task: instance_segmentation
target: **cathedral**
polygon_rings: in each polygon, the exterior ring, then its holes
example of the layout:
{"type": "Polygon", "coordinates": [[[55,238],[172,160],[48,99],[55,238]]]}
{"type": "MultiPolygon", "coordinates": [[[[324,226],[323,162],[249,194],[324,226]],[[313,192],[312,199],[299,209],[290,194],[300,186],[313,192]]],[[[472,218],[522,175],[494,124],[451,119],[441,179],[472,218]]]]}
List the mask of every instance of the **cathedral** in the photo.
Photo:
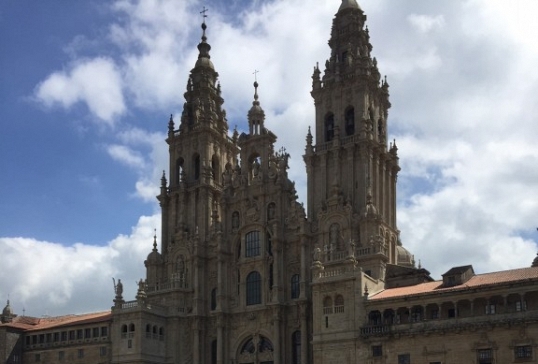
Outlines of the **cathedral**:
{"type": "Polygon", "coordinates": [[[388,140],[389,85],[379,72],[366,25],[366,15],[355,0],[342,0],[333,20],[329,42],[330,52],[323,68],[314,67],[311,94],[314,100],[315,120],[305,136],[304,160],[307,178],[307,198],[305,210],[288,175],[288,153],[274,149],[277,136],[267,128],[256,81],[246,132],[230,131],[223,106],[224,98],[203,22],[198,58],[189,75],[181,119],[168,121],[169,171],[162,176],[158,199],[162,213],[161,236],[145,260],[146,277],[140,280],[136,297],[125,301],[121,280],[116,281],[114,303],[110,311],[39,319],[16,315],[7,304],[0,318],[0,363],[229,364],[332,364],[351,363],[444,364],[475,363],[480,364],[538,362],[538,258],[531,267],[477,275],[470,264],[453,268],[435,281],[426,269],[416,265],[412,254],[401,245],[396,215],[396,188],[399,165],[397,145],[388,140]]]}

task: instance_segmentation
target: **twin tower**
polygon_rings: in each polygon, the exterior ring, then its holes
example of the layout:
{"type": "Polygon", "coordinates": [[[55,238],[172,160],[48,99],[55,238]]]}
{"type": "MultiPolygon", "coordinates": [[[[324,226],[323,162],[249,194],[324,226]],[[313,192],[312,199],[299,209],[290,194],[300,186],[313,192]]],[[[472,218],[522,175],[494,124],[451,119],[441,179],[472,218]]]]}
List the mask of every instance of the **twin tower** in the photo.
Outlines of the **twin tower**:
{"type": "Polygon", "coordinates": [[[315,105],[314,137],[309,129],[303,158],[306,166],[308,195],[305,208],[298,201],[294,183],[288,179],[288,153],[273,149],[277,138],[266,126],[265,113],[258,99],[257,82],[252,106],[248,112],[248,131],[230,133],[218,74],[211,60],[205,22],[197,61],[189,76],[181,120],[168,122],[169,168],[168,179],[163,175],[158,199],[162,209],[162,233],[160,249],[156,241],[145,263],[148,275],[140,284],[136,304],[128,305],[118,296],[113,310],[114,324],[119,327],[159,327],[163,329],[163,341],[146,343],[143,335],[133,335],[131,345],[119,346],[117,354],[136,362],[170,363],[320,363],[329,346],[337,353],[352,347],[366,316],[362,304],[369,294],[384,287],[388,266],[415,266],[412,257],[399,243],[396,221],[396,182],[399,169],[396,144],[387,142],[389,86],[379,73],[365,25],[366,17],[355,0],[343,0],[334,18],[329,42],[330,55],[323,67],[315,66],[312,78],[312,95],[315,105]]]}

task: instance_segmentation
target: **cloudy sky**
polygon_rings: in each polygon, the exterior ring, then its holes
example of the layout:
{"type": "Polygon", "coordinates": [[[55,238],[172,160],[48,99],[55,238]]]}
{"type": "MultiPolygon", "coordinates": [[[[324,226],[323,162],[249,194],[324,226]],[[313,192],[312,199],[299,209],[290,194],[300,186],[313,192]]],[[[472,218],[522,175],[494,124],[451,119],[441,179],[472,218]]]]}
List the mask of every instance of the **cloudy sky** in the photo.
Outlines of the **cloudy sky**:
{"type": "MultiPolygon", "coordinates": [[[[143,261],[152,247],[154,228],[159,232],[160,213],[155,197],[161,173],[167,164],[167,147],[164,141],[169,114],[180,115],[187,78],[197,56],[202,6],[209,8],[207,22],[212,59],[220,76],[229,124],[243,130],[253,94],[253,71],[258,70],[260,102],[267,115],[266,125],[279,136],[278,147],[285,146],[292,156],[290,173],[304,202],[305,169],[302,163],[306,131],[314,119],[314,108],[310,93],[313,66],[328,59],[331,22],[341,0],[234,0],[226,1],[124,0],[66,1],[52,0],[44,2],[0,1],[0,207],[0,306],[9,296],[15,312],[35,316],[85,312],[110,308],[113,297],[112,277],[123,278],[126,299],[134,299],[135,281],[145,275],[143,261]]],[[[538,70],[538,3],[533,0],[480,0],[456,1],[403,0],[361,0],[380,70],[389,80],[392,106],[389,118],[389,134],[397,140],[400,156],[398,222],[404,244],[436,278],[453,266],[472,263],[477,273],[529,266],[536,254],[538,239],[538,70]]]]}

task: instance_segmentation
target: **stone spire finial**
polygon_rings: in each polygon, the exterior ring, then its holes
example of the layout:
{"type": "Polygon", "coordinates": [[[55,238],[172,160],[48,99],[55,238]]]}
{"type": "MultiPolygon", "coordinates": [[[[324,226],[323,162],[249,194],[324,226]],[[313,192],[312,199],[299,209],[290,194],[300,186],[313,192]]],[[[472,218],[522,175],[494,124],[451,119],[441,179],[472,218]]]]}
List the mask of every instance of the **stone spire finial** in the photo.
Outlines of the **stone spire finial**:
{"type": "Polygon", "coordinates": [[[351,8],[360,9],[360,8],[356,0],[342,0],[342,2],[340,6],[338,11],[340,11],[344,9],[351,8]]]}
{"type": "Polygon", "coordinates": [[[157,240],[156,229],[154,229],[154,235],[153,250],[155,252],[157,252],[157,240]]]}

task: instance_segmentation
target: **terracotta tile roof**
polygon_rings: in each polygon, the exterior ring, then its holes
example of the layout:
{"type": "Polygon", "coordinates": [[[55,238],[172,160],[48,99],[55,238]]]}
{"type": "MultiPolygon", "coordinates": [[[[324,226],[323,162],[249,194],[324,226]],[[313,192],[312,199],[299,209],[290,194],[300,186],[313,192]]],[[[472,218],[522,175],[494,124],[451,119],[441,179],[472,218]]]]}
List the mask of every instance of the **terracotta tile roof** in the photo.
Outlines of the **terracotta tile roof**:
{"type": "Polygon", "coordinates": [[[369,297],[370,301],[385,299],[402,297],[406,296],[434,294],[446,292],[463,291],[480,287],[492,286],[507,283],[512,283],[528,281],[534,281],[538,282],[538,267],[533,267],[529,268],[524,268],[488,273],[476,275],[471,278],[464,284],[448,287],[443,287],[443,281],[437,281],[419,284],[413,286],[393,288],[384,290],[369,297]]]}
{"type": "Polygon", "coordinates": [[[27,331],[33,331],[70,326],[95,323],[104,322],[110,320],[112,316],[111,311],[105,311],[103,312],[99,312],[76,315],[71,315],[51,317],[37,318],[25,316],[18,316],[14,318],[12,322],[1,325],[0,326],[6,326],[27,331]]]}

